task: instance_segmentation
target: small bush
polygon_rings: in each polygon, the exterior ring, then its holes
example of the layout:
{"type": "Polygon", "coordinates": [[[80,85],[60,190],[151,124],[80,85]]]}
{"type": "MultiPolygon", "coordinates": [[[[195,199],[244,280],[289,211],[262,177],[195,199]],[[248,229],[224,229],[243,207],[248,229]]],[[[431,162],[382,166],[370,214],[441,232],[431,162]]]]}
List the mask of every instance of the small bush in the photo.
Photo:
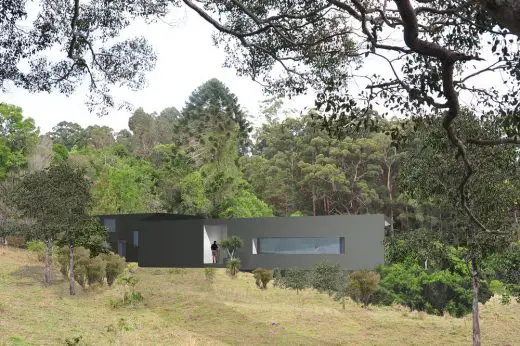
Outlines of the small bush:
{"type": "Polygon", "coordinates": [[[74,280],[79,283],[82,288],[86,288],[87,281],[87,267],[90,260],[90,251],[82,247],[78,247],[74,249],[74,280]]]}
{"type": "Polygon", "coordinates": [[[227,263],[227,270],[231,277],[236,277],[239,271],[241,262],[239,258],[231,258],[227,263]]]}
{"type": "Polygon", "coordinates": [[[86,265],[86,273],[89,285],[98,284],[103,284],[106,273],[106,262],[100,255],[89,259],[86,265]]]}
{"type": "Polygon", "coordinates": [[[315,266],[311,274],[311,286],[320,292],[325,292],[331,295],[338,290],[338,288],[344,280],[344,276],[341,268],[339,264],[333,264],[324,262],[315,266]]]}
{"type": "Polygon", "coordinates": [[[296,290],[297,294],[302,290],[310,286],[310,276],[308,271],[296,268],[290,268],[285,272],[285,276],[280,280],[280,286],[286,288],[296,290]]]}
{"type": "Polygon", "coordinates": [[[138,263],[132,262],[127,264],[127,267],[130,272],[131,273],[135,273],[138,267],[138,263]]]}
{"type": "Polygon", "coordinates": [[[37,240],[31,240],[33,241],[29,241],[25,244],[28,251],[33,252],[37,254],[38,261],[43,262],[44,262],[45,258],[45,252],[46,246],[44,242],[37,240]]]}
{"type": "Polygon", "coordinates": [[[256,281],[256,285],[260,288],[262,289],[266,289],[267,288],[267,284],[273,279],[273,271],[271,270],[260,268],[256,268],[253,272],[254,277],[256,281]]]}
{"type": "Polygon", "coordinates": [[[282,287],[283,285],[283,277],[280,269],[278,268],[274,268],[273,271],[273,287],[282,287]]]}
{"type": "Polygon", "coordinates": [[[111,287],[118,276],[122,274],[125,268],[126,263],[124,258],[115,254],[111,253],[109,254],[104,254],[100,256],[105,260],[106,264],[105,273],[106,271],[107,284],[111,287]]]}
{"type": "Polygon", "coordinates": [[[503,295],[505,291],[505,284],[498,280],[491,280],[489,287],[493,294],[498,295],[503,295]]]}
{"type": "Polygon", "coordinates": [[[211,282],[214,279],[215,275],[215,271],[213,267],[207,267],[203,269],[205,270],[204,271],[206,279],[211,282]]]}
{"type": "Polygon", "coordinates": [[[350,298],[359,303],[362,303],[365,308],[369,305],[372,297],[379,287],[380,277],[377,273],[365,270],[350,273],[347,287],[347,291],[350,298]]]}

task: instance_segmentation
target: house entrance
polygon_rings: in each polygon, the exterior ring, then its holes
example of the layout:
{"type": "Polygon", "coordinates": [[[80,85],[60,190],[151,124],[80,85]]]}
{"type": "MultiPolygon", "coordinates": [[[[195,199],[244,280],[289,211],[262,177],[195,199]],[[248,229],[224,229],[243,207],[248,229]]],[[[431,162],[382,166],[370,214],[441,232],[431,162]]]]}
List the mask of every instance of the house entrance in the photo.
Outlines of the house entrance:
{"type": "Polygon", "coordinates": [[[211,245],[216,241],[219,247],[219,254],[217,257],[217,264],[224,264],[224,257],[226,257],[226,252],[222,249],[220,245],[220,241],[227,238],[227,225],[204,225],[203,230],[203,238],[204,242],[203,251],[203,256],[204,264],[213,264],[211,245]]]}

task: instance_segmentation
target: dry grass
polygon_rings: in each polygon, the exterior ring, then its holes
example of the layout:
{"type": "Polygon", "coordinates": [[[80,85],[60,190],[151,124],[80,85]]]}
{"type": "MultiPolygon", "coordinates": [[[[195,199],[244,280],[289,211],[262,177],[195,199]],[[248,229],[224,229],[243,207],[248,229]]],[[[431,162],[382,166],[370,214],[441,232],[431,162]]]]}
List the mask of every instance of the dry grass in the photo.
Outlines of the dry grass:
{"type": "MultiPolygon", "coordinates": [[[[270,287],[264,291],[256,288],[252,275],[241,272],[237,279],[230,279],[222,270],[218,270],[214,282],[209,285],[202,269],[152,269],[138,268],[136,274],[140,280],[137,288],[145,298],[142,307],[111,309],[108,300],[121,294],[117,288],[105,287],[84,291],[78,287],[78,296],[68,297],[68,286],[56,270],[54,284],[49,287],[42,286],[42,265],[30,254],[22,250],[0,248],[0,345],[64,345],[66,338],[82,335],[81,344],[96,345],[217,345],[225,344],[266,345],[467,345],[471,343],[471,316],[461,319],[433,316],[408,311],[399,307],[372,308],[365,310],[348,301],[345,311],[327,296],[309,290],[299,293],[270,287]]],[[[481,322],[483,342],[488,345],[517,345],[520,338],[520,304],[515,302],[506,307],[494,299],[482,307],[481,322]]]]}

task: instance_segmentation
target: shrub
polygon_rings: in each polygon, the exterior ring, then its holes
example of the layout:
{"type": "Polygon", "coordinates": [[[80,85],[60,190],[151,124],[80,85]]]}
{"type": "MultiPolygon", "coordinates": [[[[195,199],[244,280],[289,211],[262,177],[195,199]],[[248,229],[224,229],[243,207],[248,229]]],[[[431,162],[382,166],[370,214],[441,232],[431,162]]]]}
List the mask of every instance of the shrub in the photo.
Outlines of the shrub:
{"type": "Polygon", "coordinates": [[[31,240],[33,241],[29,241],[25,244],[28,251],[33,252],[37,254],[38,261],[43,262],[45,259],[45,251],[46,247],[44,242],[37,240],[31,240]]]}
{"type": "MultiPolygon", "coordinates": [[[[469,274],[460,272],[462,267],[455,267],[455,271],[445,270],[439,270],[430,273],[415,263],[408,262],[396,264],[388,267],[382,267],[379,269],[381,276],[381,286],[392,293],[394,298],[394,302],[408,307],[412,310],[425,311],[430,314],[443,315],[447,310],[452,316],[461,317],[472,311],[472,289],[469,274]]],[[[491,292],[486,282],[482,280],[479,295],[479,301],[484,304],[491,296],[491,292]]]]}
{"type": "Polygon", "coordinates": [[[503,295],[505,291],[505,285],[499,280],[491,280],[490,283],[490,289],[493,293],[494,294],[499,295],[503,295]]]}
{"type": "Polygon", "coordinates": [[[266,289],[267,288],[267,284],[273,279],[273,271],[271,270],[260,268],[256,268],[253,272],[254,277],[256,281],[256,285],[260,288],[262,289],[266,289]]]}
{"type": "Polygon", "coordinates": [[[274,268],[273,271],[273,287],[283,287],[283,279],[281,271],[279,268],[274,268]]]}
{"type": "Polygon", "coordinates": [[[227,270],[231,277],[236,277],[237,273],[238,274],[241,262],[239,258],[231,258],[227,263],[227,270]]]}
{"type": "Polygon", "coordinates": [[[74,248],[74,278],[77,283],[83,288],[85,288],[87,283],[87,267],[90,260],[90,251],[82,247],[74,248]]]}
{"type": "Polygon", "coordinates": [[[325,292],[331,295],[338,290],[344,280],[344,276],[341,268],[339,264],[333,264],[324,262],[315,266],[311,274],[311,286],[320,292],[325,292]]]}
{"type": "Polygon", "coordinates": [[[213,281],[213,280],[215,276],[215,271],[213,267],[205,267],[204,270],[205,276],[208,281],[213,281]]]}
{"type": "Polygon", "coordinates": [[[350,298],[359,303],[362,303],[365,308],[369,305],[372,297],[379,287],[380,277],[378,274],[371,271],[361,270],[350,274],[347,286],[347,291],[350,298]]]}
{"type": "Polygon", "coordinates": [[[297,269],[299,268],[290,268],[285,271],[284,276],[280,283],[280,286],[285,288],[292,289],[296,290],[297,294],[302,290],[310,286],[310,281],[309,272],[305,270],[297,269]]]}
{"type": "Polygon", "coordinates": [[[135,273],[138,267],[138,263],[134,262],[132,262],[127,264],[127,267],[130,272],[131,273],[135,273]]]}
{"type": "Polygon", "coordinates": [[[86,265],[86,273],[89,285],[98,284],[103,284],[104,279],[106,275],[106,263],[104,259],[99,255],[89,259],[86,265]]]}
{"type": "Polygon", "coordinates": [[[126,263],[124,258],[115,254],[111,253],[109,254],[103,254],[102,257],[106,263],[106,267],[105,271],[106,271],[107,284],[111,287],[118,276],[122,274],[125,268],[126,263]]]}
{"type": "Polygon", "coordinates": [[[66,247],[60,247],[55,251],[57,259],[57,260],[60,266],[60,272],[61,272],[63,276],[67,278],[69,274],[68,272],[69,268],[69,249],[66,247]]]}

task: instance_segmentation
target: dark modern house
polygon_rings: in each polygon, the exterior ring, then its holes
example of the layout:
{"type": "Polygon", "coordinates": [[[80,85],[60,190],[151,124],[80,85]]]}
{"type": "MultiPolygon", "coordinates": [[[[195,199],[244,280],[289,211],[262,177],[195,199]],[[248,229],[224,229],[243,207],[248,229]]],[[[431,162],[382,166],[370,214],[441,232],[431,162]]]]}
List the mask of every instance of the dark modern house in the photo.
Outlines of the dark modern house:
{"type": "Polygon", "coordinates": [[[346,270],[371,269],[384,262],[384,248],[383,244],[386,222],[383,214],[316,216],[256,218],[228,219],[207,219],[195,216],[170,214],[131,214],[127,215],[104,215],[99,217],[109,230],[112,249],[131,262],[138,262],[140,267],[189,267],[224,266],[227,255],[225,251],[221,251],[217,264],[212,264],[211,244],[235,235],[244,240],[244,246],[235,253],[241,260],[241,269],[250,270],[260,267],[285,269],[289,267],[310,268],[317,263],[325,261],[339,264],[346,270]]]}

